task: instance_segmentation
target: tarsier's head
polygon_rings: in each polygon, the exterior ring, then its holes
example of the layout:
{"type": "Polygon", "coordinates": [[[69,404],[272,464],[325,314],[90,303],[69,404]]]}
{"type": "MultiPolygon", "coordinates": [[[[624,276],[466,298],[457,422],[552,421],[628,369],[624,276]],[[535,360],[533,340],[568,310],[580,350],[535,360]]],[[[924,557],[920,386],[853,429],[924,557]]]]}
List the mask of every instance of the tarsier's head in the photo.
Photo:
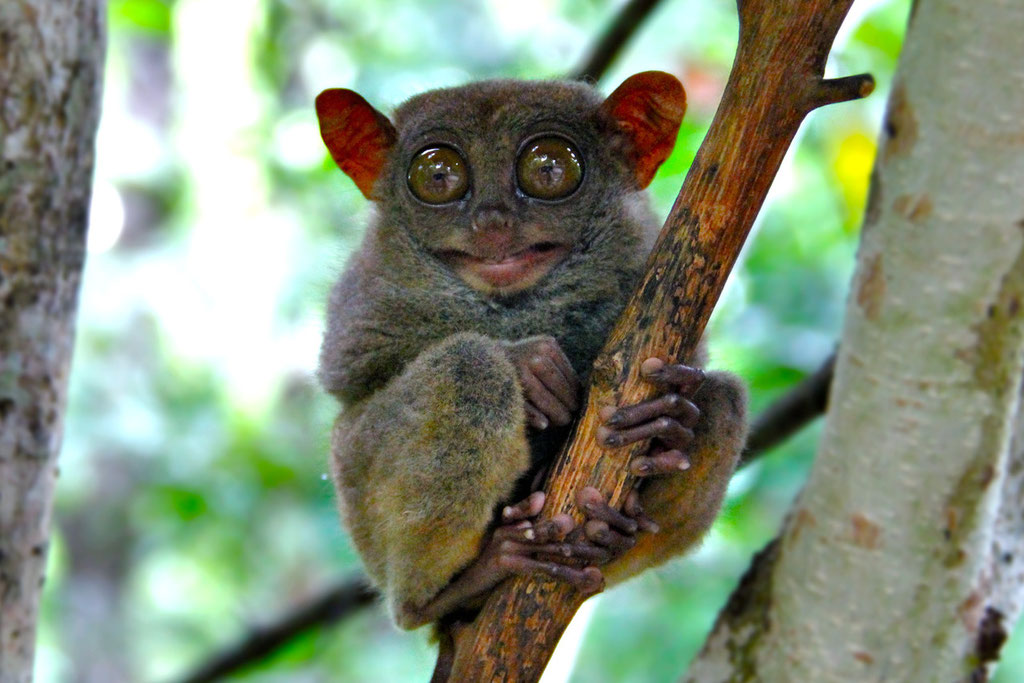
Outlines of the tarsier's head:
{"type": "Polygon", "coordinates": [[[391,121],[351,90],[329,89],[317,96],[316,105],[322,137],[334,160],[368,198],[379,203],[384,219],[402,225],[416,243],[480,293],[502,296],[531,289],[578,248],[621,213],[626,199],[647,186],[673,148],[685,107],[684,89],[673,76],[660,72],[645,72],[630,77],[605,100],[590,85],[563,82],[491,81],[424,93],[399,106],[391,121]]]}

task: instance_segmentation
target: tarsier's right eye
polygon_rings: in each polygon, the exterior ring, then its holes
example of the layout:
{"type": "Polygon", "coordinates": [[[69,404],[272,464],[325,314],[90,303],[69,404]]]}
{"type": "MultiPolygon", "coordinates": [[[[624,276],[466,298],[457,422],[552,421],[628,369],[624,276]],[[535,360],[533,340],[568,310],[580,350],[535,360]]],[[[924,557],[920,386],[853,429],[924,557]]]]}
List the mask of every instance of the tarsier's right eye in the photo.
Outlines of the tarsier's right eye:
{"type": "Polygon", "coordinates": [[[429,204],[442,204],[458,200],[466,194],[469,184],[469,176],[467,164],[460,153],[451,147],[443,146],[431,146],[422,150],[413,157],[407,176],[409,188],[418,199],[429,204]]]}

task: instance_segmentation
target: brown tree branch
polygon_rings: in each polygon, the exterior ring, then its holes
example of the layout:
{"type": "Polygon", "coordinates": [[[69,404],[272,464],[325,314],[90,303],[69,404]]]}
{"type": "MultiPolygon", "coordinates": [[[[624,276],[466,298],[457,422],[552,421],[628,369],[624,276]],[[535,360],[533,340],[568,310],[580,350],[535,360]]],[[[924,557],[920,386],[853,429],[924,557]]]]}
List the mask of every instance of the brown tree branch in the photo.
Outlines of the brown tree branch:
{"type": "MultiPolygon", "coordinates": [[[[639,379],[639,361],[651,356],[684,361],[690,358],[788,146],[806,114],[821,104],[859,97],[870,91],[870,75],[827,81],[821,79],[829,49],[852,0],[808,0],[798,3],[763,0],[740,0],[740,47],[720,107],[649,259],[645,277],[612,332],[594,367],[584,413],[568,446],[553,467],[544,514],[568,513],[581,520],[573,495],[584,486],[596,486],[617,506],[634,483],[625,465],[644,445],[607,454],[594,445],[599,406],[630,404],[651,398],[650,387],[639,379]]],[[[451,681],[537,681],[559,639],[584,598],[568,584],[540,578],[515,578],[492,593],[476,622],[458,636],[451,681]]]]}
{"type": "Polygon", "coordinates": [[[608,68],[639,27],[661,0],[630,0],[617,16],[589,53],[583,64],[567,77],[572,79],[596,82],[604,75],[608,68]]]}
{"type": "Polygon", "coordinates": [[[314,627],[332,624],[360,608],[374,602],[379,595],[362,576],[345,581],[331,588],[324,594],[293,609],[269,626],[255,628],[235,645],[206,660],[190,673],[181,679],[181,683],[208,683],[219,679],[253,662],[260,660],[296,636],[314,627]]]}

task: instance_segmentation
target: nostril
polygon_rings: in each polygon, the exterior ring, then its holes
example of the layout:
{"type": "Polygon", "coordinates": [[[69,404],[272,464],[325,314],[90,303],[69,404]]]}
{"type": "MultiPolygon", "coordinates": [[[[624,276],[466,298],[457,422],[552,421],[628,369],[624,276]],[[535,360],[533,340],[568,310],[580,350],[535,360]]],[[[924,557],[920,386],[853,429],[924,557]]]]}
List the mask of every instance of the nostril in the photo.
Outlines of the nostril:
{"type": "Polygon", "coordinates": [[[508,212],[502,209],[494,208],[480,208],[474,214],[472,222],[473,229],[477,231],[506,230],[512,226],[512,219],[508,212]]]}

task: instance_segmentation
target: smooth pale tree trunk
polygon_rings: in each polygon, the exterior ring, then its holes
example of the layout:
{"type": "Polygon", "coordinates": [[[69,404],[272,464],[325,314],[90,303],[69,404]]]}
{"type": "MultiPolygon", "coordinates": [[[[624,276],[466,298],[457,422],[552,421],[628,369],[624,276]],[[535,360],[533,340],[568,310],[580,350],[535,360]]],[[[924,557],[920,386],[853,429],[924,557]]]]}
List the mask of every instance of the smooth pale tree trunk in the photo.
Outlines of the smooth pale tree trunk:
{"type": "Polygon", "coordinates": [[[690,681],[983,681],[1022,605],[1024,578],[1024,417],[1021,407],[1021,380],[1024,369],[1024,4],[1017,0],[929,0],[916,3],[888,110],[831,395],[830,409],[814,469],[777,539],[756,558],[687,675],[690,681]]]}
{"type": "Polygon", "coordinates": [[[82,269],[104,53],[104,3],[98,0],[0,0],[0,683],[19,683],[31,681],[38,605],[46,561],[53,490],[72,347],[79,280],[82,269]]]}

